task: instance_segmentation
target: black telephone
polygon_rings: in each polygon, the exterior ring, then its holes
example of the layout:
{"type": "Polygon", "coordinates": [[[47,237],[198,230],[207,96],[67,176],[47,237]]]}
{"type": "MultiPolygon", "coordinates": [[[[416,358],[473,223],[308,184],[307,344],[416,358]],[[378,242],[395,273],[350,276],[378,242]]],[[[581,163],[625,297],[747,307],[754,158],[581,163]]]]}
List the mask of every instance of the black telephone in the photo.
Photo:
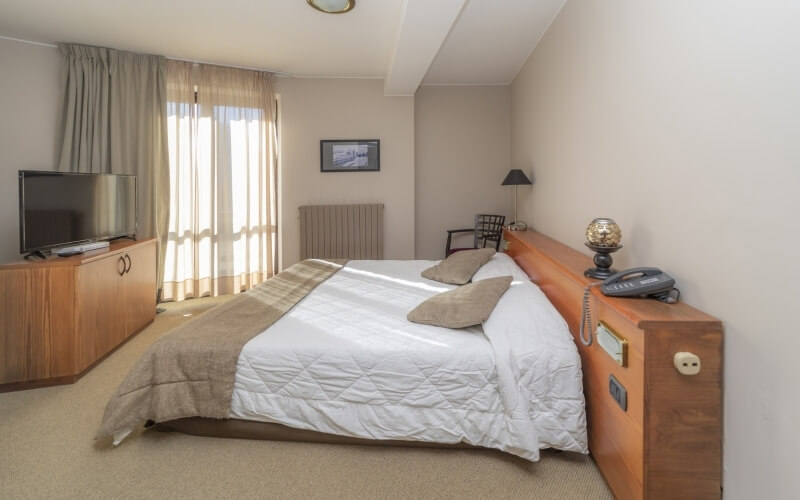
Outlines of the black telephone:
{"type": "Polygon", "coordinates": [[[582,319],[580,327],[580,337],[582,342],[588,346],[592,344],[592,325],[589,307],[590,295],[590,288],[599,284],[604,295],[622,297],[652,297],[669,304],[677,302],[680,294],[678,289],[674,288],[675,280],[670,276],[657,268],[649,267],[638,267],[619,272],[607,278],[601,283],[592,283],[587,286],[584,293],[582,311],[582,319]],[[587,336],[585,326],[588,322],[589,327],[587,336]]]}
{"type": "Polygon", "coordinates": [[[675,281],[672,277],[657,268],[649,267],[639,267],[623,271],[615,274],[603,281],[601,289],[606,296],[637,297],[651,296],[668,303],[673,303],[678,299],[673,292],[675,281]]]}

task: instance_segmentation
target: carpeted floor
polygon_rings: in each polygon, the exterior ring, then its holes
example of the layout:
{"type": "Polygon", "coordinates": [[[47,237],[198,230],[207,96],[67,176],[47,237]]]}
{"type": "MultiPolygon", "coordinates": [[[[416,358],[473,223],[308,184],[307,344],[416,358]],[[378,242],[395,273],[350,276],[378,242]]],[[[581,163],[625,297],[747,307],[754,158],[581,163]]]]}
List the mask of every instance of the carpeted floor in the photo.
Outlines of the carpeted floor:
{"type": "Polygon", "coordinates": [[[115,352],[75,384],[63,386],[0,394],[0,499],[35,498],[327,498],[465,498],[598,499],[612,498],[597,468],[588,456],[545,451],[537,464],[492,450],[450,450],[368,447],[205,438],[173,433],[139,431],[113,450],[107,441],[92,442],[105,404],[137,357],[156,339],[184,321],[227,299],[227,297],[167,304],[154,323],[115,352]]]}

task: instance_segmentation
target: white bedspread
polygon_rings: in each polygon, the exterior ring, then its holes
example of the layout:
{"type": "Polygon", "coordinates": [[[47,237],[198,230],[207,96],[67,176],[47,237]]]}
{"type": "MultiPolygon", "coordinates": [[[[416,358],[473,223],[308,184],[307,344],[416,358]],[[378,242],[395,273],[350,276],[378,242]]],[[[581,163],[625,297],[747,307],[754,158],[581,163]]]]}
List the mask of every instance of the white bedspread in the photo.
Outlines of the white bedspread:
{"type": "Polygon", "coordinates": [[[420,272],[435,263],[430,261],[353,261],[325,282],[267,330],[247,343],[239,357],[230,417],[280,423],[297,428],[371,439],[399,439],[452,443],[462,441],[476,445],[500,449],[536,461],[541,447],[587,452],[580,360],[565,323],[541,292],[505,254],[498,254],[475,275],[474,281],[494,276],[514,274],[515,280],[483,327],[455,330],[411,323],[405,318],[408,312],[428,297],[455,287],[421,278],[420,272]]]}

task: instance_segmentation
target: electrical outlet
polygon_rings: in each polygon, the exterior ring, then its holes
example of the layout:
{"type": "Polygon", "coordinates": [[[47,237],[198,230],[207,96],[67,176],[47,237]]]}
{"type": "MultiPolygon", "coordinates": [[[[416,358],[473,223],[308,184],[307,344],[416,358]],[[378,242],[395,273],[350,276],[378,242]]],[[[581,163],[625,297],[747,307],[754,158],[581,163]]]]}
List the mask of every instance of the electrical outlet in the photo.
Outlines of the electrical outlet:
{"type": "Polygon", "coordinates": [[[678,372],[684,375],[695,375],[699,373],[701,368],[701,362],[698,356],[690,352],[679,352],[674,355],[674,365],[678,372]]]}
{"type": "Polygon", "coordinates": [[[623,411],[627,411],[627,391],[617,379],[612,375],[610,375],[609,382],[609,391],[612,397],[622,409],[623,411]]]}

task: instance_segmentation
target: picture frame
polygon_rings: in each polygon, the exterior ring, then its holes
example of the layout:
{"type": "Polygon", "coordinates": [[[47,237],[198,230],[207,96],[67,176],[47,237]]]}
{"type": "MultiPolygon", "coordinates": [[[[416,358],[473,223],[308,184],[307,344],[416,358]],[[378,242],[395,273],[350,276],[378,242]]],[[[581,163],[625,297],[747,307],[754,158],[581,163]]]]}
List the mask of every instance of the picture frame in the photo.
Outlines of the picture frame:
{"type": "Polygon", "coordinates": [[[320,140],[320,172],[351,172],[380,171],[380,139],[363,139],[361,140],[320,140]]]}

